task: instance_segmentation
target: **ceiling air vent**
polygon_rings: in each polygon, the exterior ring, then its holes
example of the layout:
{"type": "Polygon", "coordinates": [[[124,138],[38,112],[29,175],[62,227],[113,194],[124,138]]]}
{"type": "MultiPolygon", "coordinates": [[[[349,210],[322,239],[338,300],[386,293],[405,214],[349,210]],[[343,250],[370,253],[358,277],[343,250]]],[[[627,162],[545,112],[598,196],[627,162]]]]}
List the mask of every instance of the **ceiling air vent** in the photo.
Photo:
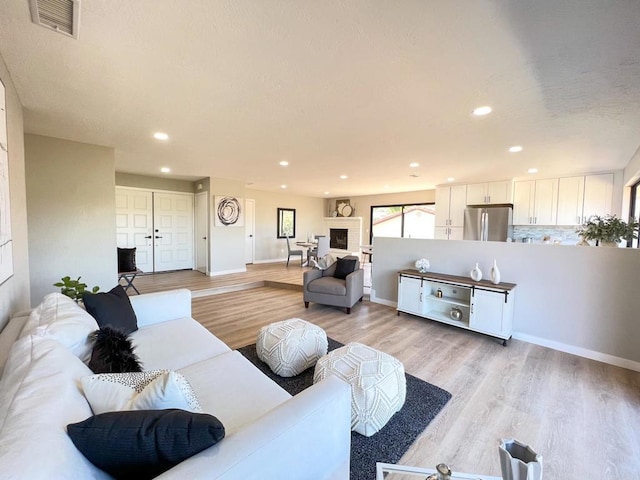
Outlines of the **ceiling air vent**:
{"type": "Polygon", "coordinates": [[[80,0],[29,0],[32,20],[34,23],[72,37],[78,39],[80,0]]]}

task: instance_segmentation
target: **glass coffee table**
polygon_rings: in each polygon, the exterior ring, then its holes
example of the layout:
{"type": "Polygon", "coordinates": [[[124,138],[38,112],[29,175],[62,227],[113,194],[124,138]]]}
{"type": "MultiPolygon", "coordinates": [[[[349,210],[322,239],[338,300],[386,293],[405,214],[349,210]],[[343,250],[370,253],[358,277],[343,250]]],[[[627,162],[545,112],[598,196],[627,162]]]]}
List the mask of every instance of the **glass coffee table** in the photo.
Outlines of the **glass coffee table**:
{"type": "MultiPolygon", "coordinates": [[[[415,467],[384,463],[376,463],[376,480],[415,480],[420,479],[424,480],[428,475],[436,473],[436,469],[415,467]]],[[[503,480],[501,477],[455,472],[452,473],[451,480],[503,480]]]]}

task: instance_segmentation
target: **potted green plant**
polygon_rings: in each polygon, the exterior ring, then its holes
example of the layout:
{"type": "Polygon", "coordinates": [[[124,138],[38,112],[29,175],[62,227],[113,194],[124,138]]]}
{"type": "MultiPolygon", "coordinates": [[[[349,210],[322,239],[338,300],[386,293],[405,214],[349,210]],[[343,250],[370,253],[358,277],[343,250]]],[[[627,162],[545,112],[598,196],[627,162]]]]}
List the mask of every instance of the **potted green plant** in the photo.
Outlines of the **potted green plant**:
{"type": "Polygon", "coordinates": [[[616,245],[622,240],[630,240],[634,238],[638,238],[638,222],[633,218],[628,223],[618,218],[614,215],[606,215],[602,216],[596,215],[592,215],[576,232],[586,240],[595,240],[596,245],[616,245]]]}
{"type": "MultiPolygon", "coordinates": [[[[61,293],[71,298],[77,303],[82,300],[82,296],[85,291],[87,291],[87,284],[80,281],[81,276],[74,280],[68,276],[64,276],[61,281],[53,284],[55,286],[61,288],[61,293]]],[[[99,286],[94,286],[90,292],[95,293],[99,291],[99,286]]]]}

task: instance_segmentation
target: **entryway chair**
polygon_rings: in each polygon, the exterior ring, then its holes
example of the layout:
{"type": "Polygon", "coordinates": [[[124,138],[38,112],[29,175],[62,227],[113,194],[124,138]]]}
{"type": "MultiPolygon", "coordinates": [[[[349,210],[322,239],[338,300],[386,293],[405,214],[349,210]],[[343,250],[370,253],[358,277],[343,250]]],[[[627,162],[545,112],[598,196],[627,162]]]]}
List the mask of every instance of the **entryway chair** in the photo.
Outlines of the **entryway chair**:
{"type": "Polygon", "coordinates": [[[303,251],[301,250],[292,250],[290,244],[290,238],[286,235],[287,247],[288,251],[287,266],[288,267],[290,259],[293,256],[300,256],[300,265],[302,268],[303,260],[303,251]]]}

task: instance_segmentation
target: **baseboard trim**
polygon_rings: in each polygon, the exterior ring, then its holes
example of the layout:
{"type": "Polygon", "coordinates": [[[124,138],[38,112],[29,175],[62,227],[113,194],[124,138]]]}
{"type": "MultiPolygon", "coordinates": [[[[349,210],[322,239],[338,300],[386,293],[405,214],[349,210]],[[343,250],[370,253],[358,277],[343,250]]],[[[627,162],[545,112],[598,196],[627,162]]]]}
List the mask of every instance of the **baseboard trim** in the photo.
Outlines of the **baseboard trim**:
{"type": "Polygon", "coordinates": [[[397,308],[397,302],[394,302],[386,299],[378,298],[376,295],[375,289],[371,288],[370,291],[370,301],[374,303],[378,303],[387,306],[395,308],[397,308]]]}
{"type": "Polygon", "coordinates": [[[640,372],[640,362],[635,361],[583,348],[530,335],[514,332],[513,338],[556,350],[594,360],[635,371],[640,372]]]}
{"type": "Polygon", "coordinates": [[[253,264],[262,264],[277,263],[286,262],[287,260],[287,258],[283,258],[279,259],[274,259],[258,260],[254,260],[253,264]]]}

